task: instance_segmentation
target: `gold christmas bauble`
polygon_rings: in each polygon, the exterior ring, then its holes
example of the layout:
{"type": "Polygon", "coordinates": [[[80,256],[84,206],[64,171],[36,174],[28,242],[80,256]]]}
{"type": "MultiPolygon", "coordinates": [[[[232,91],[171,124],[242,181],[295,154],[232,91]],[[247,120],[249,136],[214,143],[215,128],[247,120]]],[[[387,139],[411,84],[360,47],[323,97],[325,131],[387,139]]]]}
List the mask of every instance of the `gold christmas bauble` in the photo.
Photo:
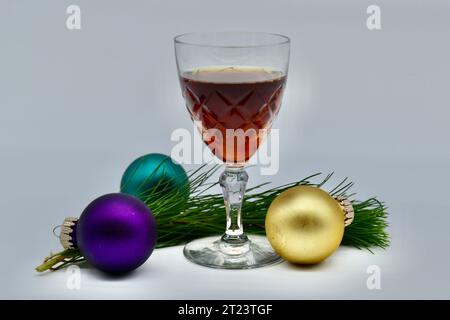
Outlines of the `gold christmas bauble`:
{"type": "Polygon", "coordinates": [[[290,262],[300,264],[313,264],[321,262],[329,256],[337,249],[341,242],[344,234],[344,226],[345,214],[339,202],[337,201],[326,192],[317,187],[307,186],[296,186],[285,191],[275,198],[268,210],[265,222],[266,233],[269,241],[273,248],[281,257],[290,262]]]}

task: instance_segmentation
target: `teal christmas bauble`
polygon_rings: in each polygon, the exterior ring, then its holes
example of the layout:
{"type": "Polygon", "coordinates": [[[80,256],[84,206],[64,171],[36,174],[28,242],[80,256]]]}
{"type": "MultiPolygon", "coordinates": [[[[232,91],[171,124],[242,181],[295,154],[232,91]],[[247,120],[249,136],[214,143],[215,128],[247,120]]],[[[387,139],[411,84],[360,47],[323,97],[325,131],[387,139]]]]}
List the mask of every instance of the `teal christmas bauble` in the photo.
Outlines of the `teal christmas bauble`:
{"type": "Polygon", "coordinates": [[[188,176],[182,166],[176,163],[168,156],[157,153],[152,153],[140,157],[132,162],[128,167],[122,176],[120,190],[123,193],[130,194],[144,201],[152,194],[156,192],[158,196],[162,196],[170,192],[175,189],[179,190],[181,195],[187,199],[189,197],[188,176]]]}

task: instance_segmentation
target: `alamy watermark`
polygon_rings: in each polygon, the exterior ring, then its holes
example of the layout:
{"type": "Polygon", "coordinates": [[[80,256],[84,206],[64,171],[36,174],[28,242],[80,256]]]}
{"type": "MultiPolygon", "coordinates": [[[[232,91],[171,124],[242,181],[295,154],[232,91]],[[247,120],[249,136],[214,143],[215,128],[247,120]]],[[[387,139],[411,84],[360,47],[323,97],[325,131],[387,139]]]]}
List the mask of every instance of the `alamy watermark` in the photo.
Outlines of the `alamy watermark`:
{"type": "Polygon", "coordinates": [[[67,276],[66,285],[67,289],[72,290],[80,290],[81,288],[81,270],[79,266],[75,265],[71,265],[67,267],[66,272],[67,276]]]}
{"type": "Polygon", "coordinates": [[[372,290],[380,290],[381,288],[381,268],[377,265],[371,265],[367,267],[366,272],[369,276],[366,281],[366,283],[367,289],[372,290]]]}
{"type": "Polygon", "coordinates": [[[381,30],[381,10],[379,6],[377,5],[371,5],[367,8],[366,12],[368,15],[366,22],[366,25],[369,30],[381,30]]]}
{"type": "Polygon", "coordinates": [[[246,130],[240,129],[225,129],[221,130],[214,128],[207,129],[203,127],[202,123],[198,121],[194,121],[194,129],[191,131],[185,128],[179,128],[173,131],[171,135],[171,141],[176,142],[171,151],[171,156],[175,161],[184,164],[222,163],[222,161],[240,164],[257,164],[260,170],[261,175],[275,175],[279,169],[279,144],[280,138],[278,129],[261,129],[257,130],[252,128],[246,130]],[[201,135],[200,139],[195,135],[196,127],[201,135]]]}
{"type": "Polygon", "coordinates": [[[67,6],[66,12],[68,15],[66,19],[66,28],[69,30],[80,30],[81,28],[81,8],[77,5],[72,5],[74,4],[67,6]]]}

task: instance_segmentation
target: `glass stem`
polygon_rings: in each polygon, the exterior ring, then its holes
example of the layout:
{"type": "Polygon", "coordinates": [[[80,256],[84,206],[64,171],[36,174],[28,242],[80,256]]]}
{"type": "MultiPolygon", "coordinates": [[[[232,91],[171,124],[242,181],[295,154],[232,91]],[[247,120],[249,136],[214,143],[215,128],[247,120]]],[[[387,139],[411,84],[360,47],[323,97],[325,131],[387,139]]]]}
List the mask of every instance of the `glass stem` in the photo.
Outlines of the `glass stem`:
{"type": "Polygon", "coordinates": [[[243,230],[241,211],[246,185],[248,180],[248,176],[243,166],[226,166],[224,171],[220,177],[219,182],[222,188],[224,198],[226,213],[226,227],[225,232],[221,239],[220,248],[225,254],[241,254],[248,251],[248,245],[249,241],[243,230]]]}

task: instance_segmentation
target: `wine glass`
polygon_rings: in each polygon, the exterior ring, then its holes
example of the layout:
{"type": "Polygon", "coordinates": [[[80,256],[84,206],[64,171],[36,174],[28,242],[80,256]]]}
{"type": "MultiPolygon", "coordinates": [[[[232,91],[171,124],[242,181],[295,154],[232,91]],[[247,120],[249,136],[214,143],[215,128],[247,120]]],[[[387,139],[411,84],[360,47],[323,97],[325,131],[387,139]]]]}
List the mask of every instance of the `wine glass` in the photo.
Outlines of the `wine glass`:
{"type": "Polygon", "coordinates": [[[208,237],[189,242],[184,249],[185,257],[200,265],[217,268],[234,269],[254,268],[278,262],[280,258],[272,249],[266,238],[261,236],[248,236],[244,233],[241,215],[241,208],[248,176],[244,168],[245,164],[262,143],[279,111],[287,77],[290,43],[289,37],[275,34],[252,32],[203,32],[180,35],[174,38],[176,60],[182,92],[188,112],[199,129],[203,139],[215,156],[224,162],[225,170],[220,177],[219,183],[223,191],[226,213],[226,226],[224,234],[220,237],[208,237]]]}

